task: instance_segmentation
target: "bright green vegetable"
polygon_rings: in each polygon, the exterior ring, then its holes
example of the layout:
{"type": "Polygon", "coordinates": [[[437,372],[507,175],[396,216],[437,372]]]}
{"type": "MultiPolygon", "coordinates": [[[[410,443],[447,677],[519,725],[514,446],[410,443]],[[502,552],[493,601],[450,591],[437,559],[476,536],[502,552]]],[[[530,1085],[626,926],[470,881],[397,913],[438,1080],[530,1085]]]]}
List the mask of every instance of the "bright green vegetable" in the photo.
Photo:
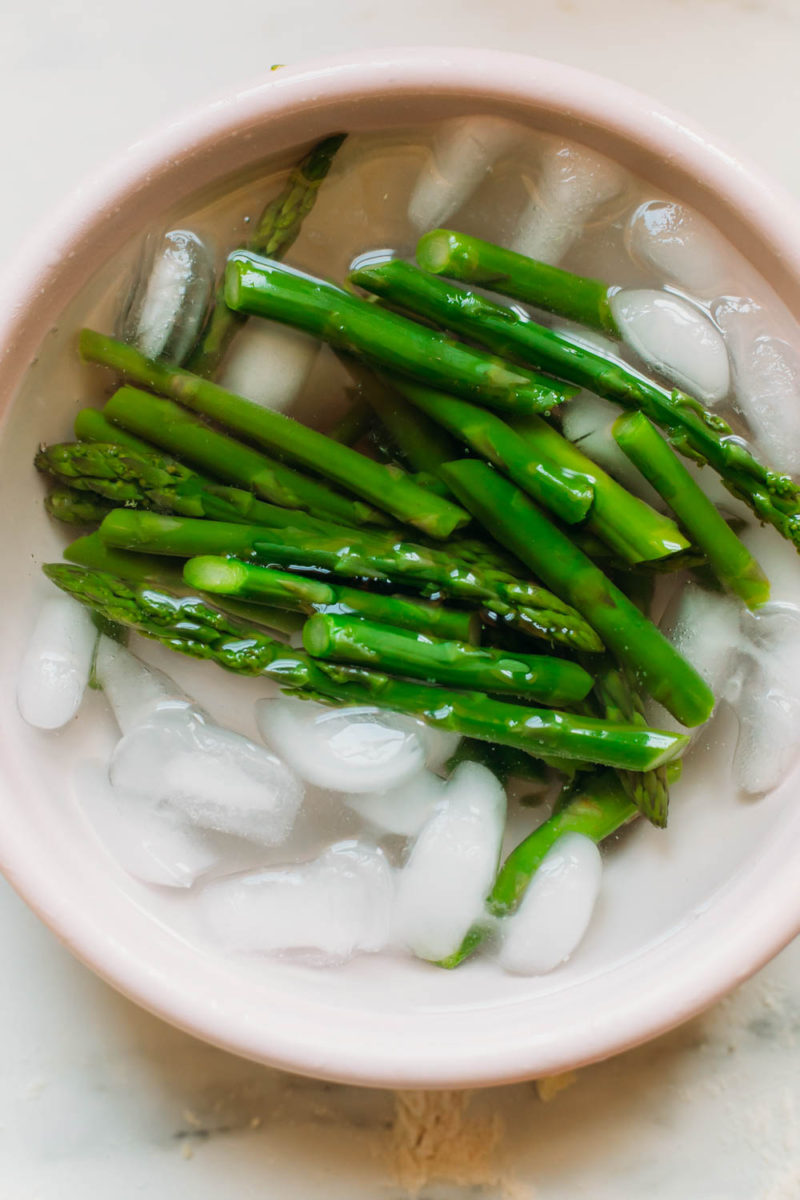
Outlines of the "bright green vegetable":
{"type": "Polygon", "coordinates": [[[684,393],[663,387],[616,358],[606,357],[560,333],[544,327],[519,312],[419,270],[411,286],[408,276],[403,281],[403,290],[392,293],[397,302],[434,321],[513,359],[535,366],[630,409],[640,409],[663,430],[669,441],[681,454],[712,466],[732,493],[747,503],[761,520],[772,524],[800,548],[800,487],[788,476],[772,471],[759,462],[720,416],[703,408],[699,401],[684,393]]]}
{"type": "Polygon", "coordinates": [[[237,312],[273,319],[308,332],[337,348],[418,380],[505,411],[544,412],[574,393],[572,388],[465,346],[414,321],[383,310],[320,279],[287,269],[278,263],[244,252],[236,252],[229,257],[226,273],[225,302],[237,312]]]}
{"type": "Polygon", "coordinates": [[[434,273],[468,281],[518,299],[535,307],[554,313],[613,336],[620,336],[608,301],[614,290],[602,281],[580,276],[493,244],[455,231],[436,229],[424,235],[417,245],[417,259],[423,268],[434,273]]]}
{"type": "Polygon", "coordinates": [[[603,648],[600,639],[574,608],[537,584],[516,580],[501,569],[481,566],[450,554],[444,549],[394,541],[392,535],[330,527],[321,529],[292,522],[293,513],[286,511],[285,526],[268,528],[163,516],[150,512],[119,509],[107,515],[100,528],[100,536],[108,545],[127,550],[189,558],[202,555],[230,555],[306,573],[310,570],[347,578],[378,582],[419,592],[429,598],[447,597],[477,605],[496,614],[499,620],[525,632],[584,651],[595,652],[603,648]]]}
{"type": "MultiPolygon", "coordinates": [[[[607,770],[583,778],[570,792],[565,803],[513,850],[501,868],[487,902],[489,913],[496,917],[503,917],[515,909],[545,856],[563,834],[570,832],[579,833],[598,843],[638,816],[638,810],[626,795],[616,774],[607,770]]],[[[455,968],[478,947],[489,931],[489,924],[473,926],[458,951],[438,965],[449,968],[455,968]]]]}
{"type": "Polygon", "coordinates": [[[663,558],[685,549],[690,545],[674,523],[628,492],[537,415],[521,418],[518,429],[491,413],[456,398],[397,379],[396,387],[415,405],[510,477],[516,484],[567,524],[585,519],[585,528],[601,539],[628,564],[663,558]]]}
{"type": "MultiPolygon", "coordinates": [[[[297,238],[304,219],[315,203],[319,189],[331,166],[334,157],[346,135],[336,134],[319,141],[292,170],[286,183],[278,196],[268,203],[258,220],[252,235],[246,244],[250,250],[276,258],[282,257],[297,238]]],[[[222,283],[217,292],[215,303],[201,338],[187,365],[193,372],[209,378],[215,374],[236,332],[243,322],[241,316],[232,312],[224,303],[224,288],[222,283]]]]}
{"type": "Polygon", "coordinates": [[[708,719],[714,704],[713,694],[694,669],[625,595],[608,580],[604,573],[560,532],[519,489],[485,464],[474,460],[465,460],[443,467],[443,476],[453,491],[500,543],[506,546],[542,578],[553,591],[575,607],[595,628],[611,652],[630,669],[637,684],[662,703],[681,723],[692,727],[708,719]]]}
{"type": "Polygon", "coordinates": [[[393,679],[383,674],[316,661],[253,629],[240,626],[196,597],[181,598],[143,586],[133,588],[114,576],[63,564],[46,564],[44,572],[57,586],[112,621],[127,625],[177,651],[211,660],[238,673],[265,676],[283,685],[336,704],[370,704],[410,715],[438,728],[519,748],[531,753],[544,752],[631,769],[649,769],[680,756],[689,740],[683,735],[611,723],[591,718],[501,702],[478,692],[457,692],[393,679]]]}
{"type": "Polygon", "coordinates": [[[458,641],[449,640],[348,616],[318,614],[307,622],[303,631],[304,648],[315,658],[364,666],[394,674],[494,694],[504,693],[561,707],[583,700],[592,686],[592,677],[575,663],[551,657],[509,653],[491,648],[480,648],[458,641]]]}
{"type": "Polygon", "coordinates": [[[481,634],[477,614],[400,596],[365,591],[233,559],[213,556],[202,556],[188,560],[184,568],[183,578],[190,587],[217,595],[232,596],[259,603],[266,603],[312,615],[318,612],[353,614],[370,620],[464,642],[477,643],[481,634]]]}
{"type": "Polygon", "coordinates": [[[339,494],[324,484],[305,475],[214,429],[193,414],[172,401],[132,387],[122,387],[110,398],[102,414],[114,428],[119,427],[147,439],[181,460],[229,484],[252,491],[261,499],[283,507],[302,510],[326,520],[355,525],[384,520],[382,514],[367,504],[339,494]]]}
{"type": "Polygon", "coordinates": [[[79,526],[85,526],[98,523],[112,510],[113,505],[98,496],[94,496],[83,491],[67,487],[59,487],[47,494],[44,499],[45,508],[49,515],[64,523],[79,526]]]}
{"type": "Polygon", "coordinates": [[[627,413],[618,418],[613,429],[615,439],[627,456],[665,500],[698,547],[702,550],[719,581],[753,609],[769,599],[769,582],[759,564],[729,526],[668,445],[642,413],[627,413]]]}
{"type": "Polygon", "coordinates": [[[396,479],[387,468],[282,414],[264,408],[180,368],[148,359],[132,347],[107,336],[84,329],[79,340],[83,359],[112,368],[128,378],[224,424],[230,430],[307,466],[392,515],[415,526],[431,537],[444,538],[468,521],[467,515],[454,504],[414,484],[405,478],[396,479]]]}

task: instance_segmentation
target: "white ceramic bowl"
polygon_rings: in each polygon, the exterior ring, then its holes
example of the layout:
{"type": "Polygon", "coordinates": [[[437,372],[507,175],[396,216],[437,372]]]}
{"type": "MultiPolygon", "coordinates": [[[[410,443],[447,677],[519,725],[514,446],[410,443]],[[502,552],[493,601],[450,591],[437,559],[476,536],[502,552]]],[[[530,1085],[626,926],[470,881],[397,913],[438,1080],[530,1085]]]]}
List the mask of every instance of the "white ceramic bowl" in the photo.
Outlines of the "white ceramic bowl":
{"type": "Polygon", "coordinates": [[[366,959],[327,973],[272,963],[246,964],[201,947],[171,926],[145,889],[126,878],[84,825],[67,794],[66,768],[77,747],[72,730],[54,738],[26,728],[16,712],[13,683],[24,636],[42,588],[37,563],[58,556],[59,541],[41,511],[39,488],[29,464],[36,443],[67,432],[69,417],[80,402],[84,375],[70,354],[65,307],[136,231],[211,181],[334,131],[398,127],[475,110],[502,114],[592,145],[707,215],[759,269],[794,313],[800,315],[800,224],[796,210],[775,186],[648,99],[605,80],[531,58],[464,50],[402,49],[280,70],[262,84],[219,101],[139,143],[103,175],[89,184],[31,241],[3,280],[0,337],[2,544],[6,564],[0,656],[5,684],[0,702],[0,865],[12,884],[74,953],[122,992],[164,1018],[199,1036],[255,1060],[331,1079],[395,1086],[480,1085],[552,1073],[612,1054],[667,1030],[719,997],[776,953],[800,928],[798,776],[759,804],[739,804],[724,786],[687,788],[666,837],[641,825],[624,851],[609,860],[599,923],[573,963],[542,979],[516,980],[478,962],[450,974],[413,962],[366,959]],[[23,375],[36,356],[39,360],[14,403],[23,375]]]}

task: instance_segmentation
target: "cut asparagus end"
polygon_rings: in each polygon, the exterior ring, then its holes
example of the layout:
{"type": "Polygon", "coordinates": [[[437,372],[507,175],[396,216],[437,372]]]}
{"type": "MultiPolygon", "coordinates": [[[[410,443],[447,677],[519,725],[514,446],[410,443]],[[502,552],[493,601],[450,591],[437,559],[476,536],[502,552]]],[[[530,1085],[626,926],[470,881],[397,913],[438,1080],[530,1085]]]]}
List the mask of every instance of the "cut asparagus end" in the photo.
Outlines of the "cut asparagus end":
{"type": "Polygon", "coordinates": [[[184,581],[191,587],[214,593],[227,594],[235,594],[247,583],[247,569],[245,564],[234,560],[211,555],[194,557],[185,564],[183,572],[184,581]]]}

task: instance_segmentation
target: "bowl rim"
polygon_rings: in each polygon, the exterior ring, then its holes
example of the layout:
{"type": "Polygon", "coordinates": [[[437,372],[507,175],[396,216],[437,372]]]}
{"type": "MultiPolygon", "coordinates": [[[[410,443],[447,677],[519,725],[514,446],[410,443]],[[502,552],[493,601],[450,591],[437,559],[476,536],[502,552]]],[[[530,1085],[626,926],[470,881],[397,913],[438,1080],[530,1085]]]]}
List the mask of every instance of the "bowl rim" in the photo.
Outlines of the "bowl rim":
{"type": "MultiPolygon", "coordinates": [[[[621,966],[622,980],[598,982],[591,1023],[553,1035],[532,1028],[521,1043],[519,1025],[509,1022],[485,1037],[456,1033],[457,1049],[432,1026],[418,1042],[377,1021],[372,1028],[349,1013],[334,1037],[319,1019],[313,1029],[302,1009],[277,1026],[265,1019],[258,1023],[230,996],[192,994],[190,976],[176,984],[168,959],[154,963],[142,945],[130,946],[103,923],[102,915],[78,896],[63,894],[59,869],[38,853],[34,831],[20,822],[0,822],[0,867],[16,890],[79,959],[132,1000],[182,1029],[237,1054],[279,1068],[349,1083],[404,1087],[482,1086],[551,1074],[604,1058],[661,1034],[702,1010],[758,969],[800,931],[800,905],[791,849],[800,850],[800,812],[764,841],[754,859],[680,928],[691,928],[688,938],[668,937],[621,966]],[[683,983],[688,965],[692,986],[683,983]]],[[[284,68],[250,87],[211,101],[138,142],[86,182],[29,236],[2,275],[2,294],[18,299],[0,315],[0,392],[11,397],[41,337],[44,319],[62,307],[70,258],[91,230],[113,241],[116,213],[139,191],[187,157],[213,152],[214,143],[272,118],[302,118],[308,126],[339,97],[429,94],[545,106],[585,127],[603,129],[663,156],[665,162],[701,178],[754,228],[793,280],[800,280],[800,214],[789,194],[697,127],[639,92],[599,76],[541,59],[498,51],[404,46],[324,58],[284,68]]],[[[0,809],[17,807],[29,781],[5,763],[0,809]]]]}

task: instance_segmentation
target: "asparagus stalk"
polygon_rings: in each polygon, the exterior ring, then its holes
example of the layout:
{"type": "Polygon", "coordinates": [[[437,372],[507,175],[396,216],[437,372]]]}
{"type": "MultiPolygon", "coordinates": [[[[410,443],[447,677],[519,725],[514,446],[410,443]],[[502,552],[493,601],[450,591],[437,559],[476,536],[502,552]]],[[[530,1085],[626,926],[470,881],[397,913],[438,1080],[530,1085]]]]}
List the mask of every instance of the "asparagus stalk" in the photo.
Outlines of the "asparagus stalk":
{"type": "Polygon", "coordinates": [[[116,425],[112,424],[100,410],[92,408],[80,409],[74,420],[74,434],[79,441],[118,445],[141,454],[151,453],[154,449],[153,443],[142,439],[116,425]]]}
{"type": "Polygon", "coordinates": [[[463,345],[419,323],[381,309],[325,281],[290,270],[273,261],[243,252],[236,252],[228,258],[225,297],[227,305],[237,311],[273,319],[308,332],[340,350],[357,355],[428,384],[447,388],[452,392],[504,411],[547,411],[574,393],[572,388],[463,345]]]}
{"type": "Polygon", "coordinates": [[[668,445],[642,413],[628,413],[618,418],[613,429],[615,439],[627,456],[665,500],[695,543],[704,553],[710,566],[723,586],[738,596],[752,609],[769,600],[769,582],[759,564],[729,526],[668,445]]]}
{"type": "MultiPolygon", "coordinates": [[[[618,359],[606,357],[557,332],[541,326],[523,314],[420,271],[414,280],[414,311],[502,353],[536,366],[630,409],[639,409],[659,426],[675,449],[685,456],[713,466],[730,492],[748,504],[760,520],[773,525],[800,549],[800,487],[790,477],[771,470],[759,461],[720,416],[707,410],[696,399],[680,391],[664,388],[618,359]]],[[[411,305],[410,289],[404,280],[405,304],[411,305]]]]}
{"type": "Polygon", "coordinates": [[[486,464],[473,460],[464,460],[442,468],[445,481],[497,540],[533,569],[555,593],[574,606],[595,628],[616,658],[630,669],[636,682],[667,708],[677,720],[688,726],[700,724],[710,716],[715,698],[703,680],[638,608],[562,533],[520,491],[486,464]]]}
{"type": "Polygon", "coordinates": [[[603,648],[592,627],[568,604],[537,584],[517,580],[490,566],[483,570],[436,548],[394,541],[391,536],[331,527],[326,530],[293,526],[289,512],[285,526],[268,528],[167,516],[120,508],[107,515],[98,532],[105,543],[116,548],[188,558],[204,555],[230,555],[296,571],[329,574],[414,590],[430,598],[448,597],[473,603],[497,615],[499,620],[530,634],[593,653],[603,648]]]}
{"type": "Polygon", "coordinates": [[[462,761],[477,762],[488,767],[505,787],[511,778],[515,778],[544,783],[548,776],[548,768],[544,761],[508,747],[465,738],[460,741],[455,752],[444,766],[449,776],[462,761]]]}
{"type": "Polygon", "coordinates": [[[331,612],[347,614],[440,637],[477,644],[480,636],[480,625],[476,614],[395,595],[387,595],[339,585],[228,558],[212,556],[202,556],[188,560],[184,567],[183,578],[190,587],[216,595],[240,597],[258,603],[266,603],[308,614],[331,612]]]}
{"type": "Polygon", "coordinates": [[[314,658],[365,666],[392,674],[494,694],[508,693],[527,700],[538,700],[557,707],[568,706],[585,698],[592,686],[592,677],[575,663],[541,655],[515,655],[489,648],[478,648],[459,641],[447,640],[343,615],[319,614],[308,620],[303,630],[303,646],[314,658]]]}
{"type": "MultiPolygon", "coordinates": [[[[112,575],[132,583],[146,584],[169,590],[180,590],[183,582],[180,561],[158,556],[151,556],[114,549],[104,544],[96,532],[75,540],[65,548],[64,557],[73,564],[112,575]]],[[[287,635],[301,631],[304,621],[298,614],[279,607],[251,604],[228,597],[217,601],[218,607],[237,618],[268,627],[273,630],[287,635]]]]}
{"type": "MultiPolygon", "coordinates": [[[[595,673],[594,694],[599,704],[601,713],[606,719],[641,725],[647,725],[642,699],[624,672],[610,663],[599,663],[595,673]]],[[[651,823],[660,828],[667,827],[669,791],[665,768],[661,768],[643,773],[620,771],[618,775],[624,791],[637,808],[651,823]]]]}
{"type": "Polygon", "coordinates": [[[522,434],[495,415],[456,398],[397,379],[396,386],[410,401],[510,477],[518,486],[568,524],[585,519],[585,528],[603,541],[626,562],[635,563],[663,558],[688,548],[689,544],[674,522],[658,513],[641,499],[634,497],[538,416],[523,417],[522,434]],[[585,501],[581,509],[572,502],[579,493],[585,501]]]}
{"type": "MultiPolygon", "coordinates": [[[[133,505],[182,515],[248,523],[269,522],[274,507],[257,500],[250,492],[211,483],[179,463],[152,450],[132,451],[122,446],[95,442],[61,443],[41,448],[33,459],[38,470],[69,482],[78,491],[92,492],[115,505],[133,505]]],[[[97,519],[102,520],[108,510],[108,505],[97,519]]]]}
{"type": "Polygon", "coordinates": [[[467,515],[454,504],[412,483],[405,478],[397,479],[383,466],[282,414],[268,410],[187,371],[146,358],[132,347],[107,336],[84,329],[79,340],[83,359],[112,368],[128,378],[224,424],[230,430],[309,467],[402,521],[406,521],[433,538],[445,538],[468,520],[467,515]]]}
{"type": "Polygon", "coordinates": [[[263,500],[288,508],[300,509],[318,517],[351,525],[386,521],[383,514],[369,505],[339,494],[324,484],[307,476],[212,428],[203,421],[172,401],[132,387],[119,388],[106,404],[103,414],[113,425],[138,434],[194,466],[228,483],[250,490],[263,500]]]}
{"type": "Polygon", "coordinates": [[[418,718],[434,727],[515,747],[537,755],[538,751],[630,769],[647,769],[681,756],[688,740],[686,736],[503,702],[477,692],[461,692],[396,680],[383,674],[321,662],[293,650],[258,631],[241,626],[196,597],[181,598],[146,587],[133,588],[113,576],[65,564],[47,564],[43,571],[56,585],[107,618],[129,626],[175,650],[213,661],[241,674],[265,676],[283,685],[336,704],[372,704],[418,718]]]}
{"type": "Polygon", "coordinates": [[[418,262],[428,271],[477,284],[616,337],[619,333],[609,303],[610,296],[616,290],[603,281],[579,276],[507,249],[455,231],[438,229],[429,232],[420,239],[417,248],[418,262]]]}
{"type": "Polygon", "coordinates": [[[49,515],[63,523],[79,526],[87,526],[97,524],[113,509],[113,504],[105,501],[100,496],[94,496],[83,491],[67,487],[61,487],[55,489],[45,496],[44,501],[45,508],[49,515]]]}
{"type": "Polygon", "coordinates": [[[354,446],[369,432],[374,422],[374,412],[363,396],[354,389],[349,409],[332,427],[327,430],[327,436],[333,440],[349,446],[354,446]]]}
{"type": "MultiPolygon", "coordinates": [[[[252,236],[246,244],[250,250],[276,258],[282,257],[297,238],[304,219],[315,203],[318,191],[331,166],[334,156],[347,135],[337,134],[319,141],[291,171],[288,179],[278,196],[268,203],[259,218],[252,236]]],[[[224,288],[222,283],[218,289],[213,308],[200,341],[188,363],[189,369],[209,379],[215,374],[237,330],[243,322],[241,316],[232,312],[224,303],[224,288]]]]}
{"type": "MultiPolygon", "coordinates": [[[[514,849],[501,867],[487,902],[488,912],[495,917],[504,917],[516,908],[536,871],[546,855],[562,835],[569,832],[579,833],[599,843],[636,817],[639,811],[624,792],[617,774],[603,770],[583,779],[570,793],[566,802],[514,849]]],[[[438,965],[449,968],[456,967],[475,950],[489,932],[488,923],[472,927],[457,951],[438,965]]]]}

